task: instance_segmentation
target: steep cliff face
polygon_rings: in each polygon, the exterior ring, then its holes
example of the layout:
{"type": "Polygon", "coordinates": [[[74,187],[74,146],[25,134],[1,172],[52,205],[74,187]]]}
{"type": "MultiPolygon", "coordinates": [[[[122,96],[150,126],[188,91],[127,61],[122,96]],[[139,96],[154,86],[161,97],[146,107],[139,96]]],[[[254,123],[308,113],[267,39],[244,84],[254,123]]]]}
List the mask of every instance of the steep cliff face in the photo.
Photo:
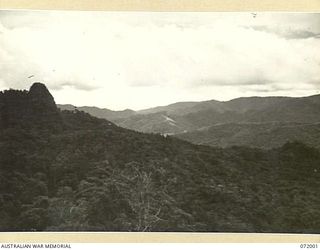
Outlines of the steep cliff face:
{"type": "Polygon", "coordinates": [[[60,115],[55,103],[54,99],[44,84],[40,83],[34,83],[31,87],[29,91],[13,90],[7,90],[3,92],[0,92],[0,128],[21,127],[28,127],[32,125],[32,127],[41,128],[58,128],[62,125],[60,115]]]}

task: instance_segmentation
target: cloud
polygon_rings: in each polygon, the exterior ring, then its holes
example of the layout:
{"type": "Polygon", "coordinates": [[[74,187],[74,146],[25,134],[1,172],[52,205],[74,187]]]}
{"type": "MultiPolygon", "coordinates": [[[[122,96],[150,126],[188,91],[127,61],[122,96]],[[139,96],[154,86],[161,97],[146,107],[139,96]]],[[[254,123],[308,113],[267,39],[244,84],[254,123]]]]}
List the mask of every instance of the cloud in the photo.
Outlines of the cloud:
{"type": "MultiPolygon", "coordinates": [[[[302,93],[306,91],[313,91],[314,89],[311,83],[300,83],[298,84],[294,83],[288,84],[284,84],[274,83],[276,84],[264,85],[258,85],[244,86],[242,87],[242,91],[246,91],[259,93],[269,95],[270,93],[273,95],[277,94],[278,95],[283,95],[280,93],[285,93],[292,92],[299,95],[300,91],[302,93]]],[[[310,92],[314,94],[316,92],[310,92]]]]}
{"type": "Polygon", "coordinates": [[[295,30],[290,28],[282,29],[265,26],[248,26],[250,27],[245,27],[257,31],[265,32],[277,35],[277,36],[282,37],[286,39],[305,39],[312,38],[319,39],[320,37],[320,33],[316,33],[306,30],[295,30]]]}
{"type": "Polygon", "coordinates": [[[264,74],[263,72],[259,72],[259,70],[258,70],[254,72],[248,72],[248,74],[242,77],[240,76],[231,76],[231,75],[219,78],[203,79],[201,79],[194,83],[195,86],[199,85],[210,86],[210,85],[217,86],[242,86],[263,85],[268,85],[273,84],[275,80],[269,75],[264,74]]]}
{"type": "Polygon", "coordinates": [[[128,85],[130,86],[133,87],[149,87],[160,86],[160,85],[156,83],[152,83],[141,80],[138,81],[134,82],[132,82],[128,85]]]}
{"type": "Polygon", "coordinates": [[[35,81],[44,82],[53,93],[58,103],[71,103],[77,105],[94,105],[114,109],[123,109],[128,108],[139,109],[181,101],[213,99],[224,100],[245,95],[270,94],[283,94],[287,95],[308,94],[316,91],[320,88],[319,83],[320,60],[319,39],[315,39],[320,32],[319,15],[290,13],[259,13],[254,19],[250,13],[182,13],[116,12],[38,11],[0,11],[0,88],[27,88],[35,81]],[[28,80],[29,75],[35,76],[28,80]]]}
{"type": "Polygon", "coordinates": [[[49,84],[50,89],[55,90],[61,90],[66,87],[72,88],[75,89],[89,91],[96,90],[100,88],[102,88],[101,87],[93,85],[88,83],[74,82],[67,82],[61,81],[61,82],[53,84],[49,84]]]}

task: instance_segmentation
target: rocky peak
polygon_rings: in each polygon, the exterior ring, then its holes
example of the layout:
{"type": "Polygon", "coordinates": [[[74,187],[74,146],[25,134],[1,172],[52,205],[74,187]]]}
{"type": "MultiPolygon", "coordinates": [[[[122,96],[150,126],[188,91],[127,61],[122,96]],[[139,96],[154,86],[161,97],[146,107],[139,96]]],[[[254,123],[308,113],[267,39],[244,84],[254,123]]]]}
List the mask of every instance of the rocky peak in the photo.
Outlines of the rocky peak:
{"type": "Polygon", "coordinates": [[[62,122],[59,111],[56,106],[54,99],[44,84],[37,82],[32,85],[28,91],[12,90],[4,91],[0,97],[0,128],[6,128],[18,126],[20,127],[49,128],[57,128],[61,127],[61,122],[62,122]]]}
{"type": "Polygon", "coordinates": [[[55,102],[53,97],[50,93],[45,85],[39,82],[36,82],[30,87],[28,95],[29,96],[29,100],[34,103],[38,103],[42,105],[49,106],[53,108],[56,108],[55,102]]]}

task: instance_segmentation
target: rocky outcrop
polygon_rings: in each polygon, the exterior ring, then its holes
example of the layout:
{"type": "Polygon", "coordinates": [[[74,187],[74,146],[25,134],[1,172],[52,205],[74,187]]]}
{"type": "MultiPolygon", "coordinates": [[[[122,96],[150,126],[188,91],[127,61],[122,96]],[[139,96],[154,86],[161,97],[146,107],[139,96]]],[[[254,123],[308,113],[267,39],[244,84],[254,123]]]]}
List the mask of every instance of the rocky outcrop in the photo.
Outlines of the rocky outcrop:
{"type": "Polygon", "coordinates": [[[32,124],[32,127],[41,128],[59,128],[62,124],[60,115],[55,103],[54,99],[44,84],[40,83],[35,83],[31,86],[29,91],[13,90],[12,89],[0,92],[0,128],[21,127],[28,127],[32,124]]]}

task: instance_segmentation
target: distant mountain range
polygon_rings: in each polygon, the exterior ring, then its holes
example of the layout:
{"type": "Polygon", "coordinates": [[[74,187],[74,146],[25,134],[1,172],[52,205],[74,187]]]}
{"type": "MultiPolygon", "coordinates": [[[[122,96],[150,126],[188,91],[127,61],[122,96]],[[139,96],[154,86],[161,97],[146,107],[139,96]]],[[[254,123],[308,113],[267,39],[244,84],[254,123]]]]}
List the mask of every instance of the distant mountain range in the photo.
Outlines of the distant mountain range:
{"type": "MultiPolygon", "coordinates": [[[[193,144],[174,137],[137,132],[120,127],[110,121],[94,117],[87,113],[77,110],[58,110],[52,96],[42,83],[34,83],[28,91],[7,90],[0,93],[0,231],[142,231],[237,232],[320,233],[319,193],[320,155],[319,150],[299,142],[286,143],[280,147],[269,150],[244,147],[219,148],[193,144]]],[[[192,105],[176,104],[170,107],[168,111],[164,108],[143,111],[127,118],[131,120],[155,116],[151,124],[161,120],[173,127],[191,124],[195,127],[210,123],[216,118],[232,120],[232,115],[223,116],[223,113],[233,112],[239,114],[254,114],[250,105],[235,106],[236,111],[225,111],[224,103],[209,102],[192,105]],[[204,107],[204,111],[215,114],[204,121],[191,120],[192,116],[201,117],[205,114],[200,107],[204,107]]],[[[286,99],[267,99],[264,105],[270,102],[283,103],[286,99]]],[[[309,110],[309,100],[302,110],[309,110]]],[[[309,117],[310,113],[305,113],[305,117],[309,117]]]]}
{"type": "MultiPolygon", "coordinates": [[[[235,145],[244,145],[254,147],[270,148],[276,146],[283,145],[286,141],[299,140],[313,146],[320,147],[318,137],[319,133],[320,111],[320,95],[313,95],[313,96],[293,98],[294,97],[247,97],[239,98],[224,102],[214,100],[201,102],[182,102],[164,106],[137,111],[130,110],[118,111],[114,111],[92,107],[78,107],[77,109],[87,112],[94,116],[110,120],[122,127],[132,129],[140,132],[153,133],[157,133],[176,136],[180,138],[194,143],[225,147],[235,145]]],[[[57,105],[62,109],[75,109],[75,107],[70,105],[57,105]]]]}
{"type": "Polygon", "coordinates": [[[100,118],[105,119],[112,121],[123,118],[126,118],[135,115],[136,113],[135,111],[128,109],[121,111],[114,111],[107,109],[103,109],[95,107],[91,107],[87,106],[78,107],[68,104],[62,105],[64,104],[59,104],[56,106],[62,110],[67,110],[71,111],[76,110],[83,111],[92,115],[93,116],[100,118]]]}

